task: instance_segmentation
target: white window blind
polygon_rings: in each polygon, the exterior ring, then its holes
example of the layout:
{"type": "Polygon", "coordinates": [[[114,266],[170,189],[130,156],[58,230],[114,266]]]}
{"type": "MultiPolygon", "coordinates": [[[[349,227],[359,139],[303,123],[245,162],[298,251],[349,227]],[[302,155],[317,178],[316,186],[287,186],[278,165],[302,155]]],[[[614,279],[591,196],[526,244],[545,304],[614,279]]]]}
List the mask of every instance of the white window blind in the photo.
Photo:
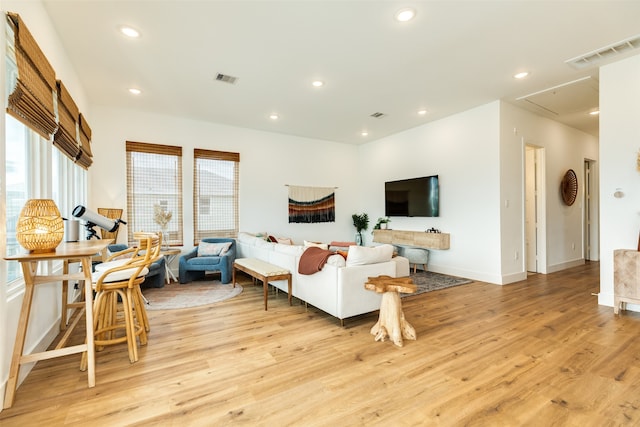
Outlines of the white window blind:
{"type": "Polygon", "coordinates": [[[166,243],[175,246],[183,246],[182,207],[182,147],[126,141],[127,161],[127,174],[128,242],[134,242],[133,233],[139,231],[149,232],[162,231],[166,243]],[[163,212],[171,212],[171,218],[165,229],[156,220],[154,206],[159,206],[163,212]]]}
{"type": "Polygon", "coordinates": [[[193,196],[194,206],[194,244],[198,244],[203,237],[236,237],[238,232],[239,167],[240,157],[238,153],[225,152],[199,149],[194,149],[194,192],[193,196]]]}

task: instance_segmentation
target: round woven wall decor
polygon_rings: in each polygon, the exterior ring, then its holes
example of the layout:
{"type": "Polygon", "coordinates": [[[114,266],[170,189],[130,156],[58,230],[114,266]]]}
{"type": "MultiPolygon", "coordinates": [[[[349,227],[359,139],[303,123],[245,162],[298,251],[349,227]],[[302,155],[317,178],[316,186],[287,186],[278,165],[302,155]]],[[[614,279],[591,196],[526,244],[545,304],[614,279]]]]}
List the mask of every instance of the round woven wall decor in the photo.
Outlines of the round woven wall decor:
{"type": "Polygon", "coordinates": [[[575,173],[571,168],[565,174],[561,182],[561,192],[564,203],[568,206],[572,206],[576,199],[578,191],[578,182],[577,177],[575,173]]]}

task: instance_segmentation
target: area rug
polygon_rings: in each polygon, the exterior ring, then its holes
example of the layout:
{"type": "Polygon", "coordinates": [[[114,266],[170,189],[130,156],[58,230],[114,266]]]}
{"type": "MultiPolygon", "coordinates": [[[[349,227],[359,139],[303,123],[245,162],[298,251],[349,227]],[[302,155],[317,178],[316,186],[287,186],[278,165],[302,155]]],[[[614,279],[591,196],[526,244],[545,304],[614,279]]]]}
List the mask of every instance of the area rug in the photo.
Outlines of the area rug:
{"type": "Polygon", "coordinates": [[[428,271],[418,271],[415,273],[411,273],[410,276],[413,281],[417,286],[417,292],[410,294],[400,294],[401,297],[407,297],[438,290],[466,284],[473,282],[472,280],[428,271]]]}
{"type": "Polygon", "coordinates": [[[143,289],[143,295],[148,301],[147,310],[159,310],[180,309],[200,306],[217,303],[234,297],[240,294],[243,290],[242,286],[236,284],[235,288],[230,284],[222,284],[217,280],[207,280],[205,281],[197,281],[186,284],[180,284],[176,282],[166,285],[162,288],[151,288],[143,289]]]}

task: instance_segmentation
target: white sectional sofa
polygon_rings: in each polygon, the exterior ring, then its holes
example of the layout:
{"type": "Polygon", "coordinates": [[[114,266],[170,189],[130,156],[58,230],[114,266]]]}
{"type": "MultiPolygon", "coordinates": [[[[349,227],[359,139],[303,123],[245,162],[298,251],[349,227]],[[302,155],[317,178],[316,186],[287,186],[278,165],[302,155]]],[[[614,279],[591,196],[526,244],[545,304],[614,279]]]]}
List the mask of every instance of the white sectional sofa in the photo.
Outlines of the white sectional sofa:
{"type": "MultiPolygon", "coordinates": [[[[380,308],[381,295],[365,289],[364,284],[368,278],[383,275],[394,277],[402,277],[409,276],[409,263],[407,259],[399,256],[391,257],[394,248],[390,245],[380,245],[374,248],[352,247],[346,261],[342,255],[331,255],[322,269],[314,274],[307,275],[298,273],[298,264],[306,246],[272,243],[248,233],[240,232],[236,240],[237,258],[256,258],[287,269],[292,273],[292,292],[293,296],[343,321],[346,318],[374,311],[380,308]]],[[[270,284],[287,293],[287,281],[275,281],[270,284]]]]}

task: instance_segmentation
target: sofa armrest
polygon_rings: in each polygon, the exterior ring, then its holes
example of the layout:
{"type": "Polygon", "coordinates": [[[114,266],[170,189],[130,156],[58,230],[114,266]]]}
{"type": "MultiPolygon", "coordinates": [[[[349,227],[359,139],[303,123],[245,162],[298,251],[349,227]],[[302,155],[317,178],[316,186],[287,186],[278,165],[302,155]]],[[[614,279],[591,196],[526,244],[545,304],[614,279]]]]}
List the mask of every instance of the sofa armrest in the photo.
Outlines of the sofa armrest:
{"type": "Polygon", "coordinates": [[[198,247],[196,246],[191,250],[188,252],[187,252],[180,257],[180,259],[186,261],[197,256],[198,251],[198,247]]]}
{"type": "Polygon", "coordinates": [[[235,245],[232,245],[226,253],[222,255],[221,256],[230,271],[232,271],[234,260],[235,262],[236,256],[235,245]]]}

